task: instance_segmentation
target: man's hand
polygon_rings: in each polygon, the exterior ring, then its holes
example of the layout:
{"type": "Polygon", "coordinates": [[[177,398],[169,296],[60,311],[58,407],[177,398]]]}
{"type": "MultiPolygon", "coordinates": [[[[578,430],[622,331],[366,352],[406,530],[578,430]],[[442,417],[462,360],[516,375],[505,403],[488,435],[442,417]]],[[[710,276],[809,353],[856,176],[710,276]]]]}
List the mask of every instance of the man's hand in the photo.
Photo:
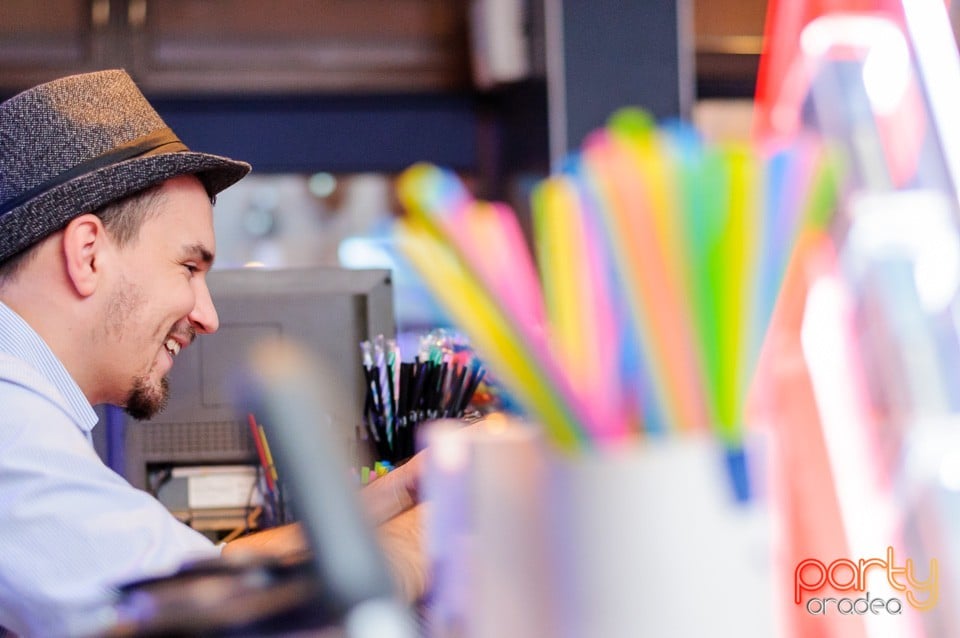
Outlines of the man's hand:
{"type": "MultiPolygon", "coordinates": [[[[391,520],[418,504],[418,489],[425,451],[417,454],[407,462],[362,488],[360,492],[361,505],[373,526],[390,525],[391,520]]],[[[306,539],[299,524],[290,524],[266,530],[236,539],[226,544],[223,549],[224,555],[242,552],[264,555],[281,556],[302,552],[307,549],[306,539]]],[[[403,528],[400,523],[393,523],[392,530],[397,531],[403,528]]],[[[404,520],[406,525],[413,525],[413,517],[404,520]]]]}
{"type": "Polygon", "coordinates": [[[377,526],[377,535],[399,593],[404,600],[412,603],[425,595],[428,584],[428,558],[426,553],[424,527],[424,511],[427,505],[419,503],[419,485],[424,466],[427,449],[412,456],[408,461],[363,487],[360,492],[361,502],[372,523],[377,526]]]}
{"type": "Polygon", "coordinates": [[[408,461],[363,487],[360,492],[361,501],[373,524],[380,524],[385,522],[417,504],[419,500],[419,485],[425,461],[426,449],[411,457],[408,461]]]}
{"type": "MultiPolygon", "coordinates": [[[[412,602],[418,600],[425,594],[428,583],[428,559],[425,546],[424,519],[426,505],[419,503],[419,483],[424,466],[427,449],[416,454],[407,462],[362,488],[359,493],[361,505],[376,530],[376,534],[399,593],[403,599],[412,602]]],[[[234,540],[223,547],[224,556],[243,552],[264,555],[282,556],[305,551],[308,547],[300,524],[293,524],[267,530],[234,540]]]]}
{"type": "Polygon", "coordinates": [[[429,564],[425,545],[424,522],[426,504],[419,504],[390,519],[377,528],[377,534],[390,571],[393,576],[398,592],[402,599],[412,603],[424,596],[428,587],[429,564]]]}

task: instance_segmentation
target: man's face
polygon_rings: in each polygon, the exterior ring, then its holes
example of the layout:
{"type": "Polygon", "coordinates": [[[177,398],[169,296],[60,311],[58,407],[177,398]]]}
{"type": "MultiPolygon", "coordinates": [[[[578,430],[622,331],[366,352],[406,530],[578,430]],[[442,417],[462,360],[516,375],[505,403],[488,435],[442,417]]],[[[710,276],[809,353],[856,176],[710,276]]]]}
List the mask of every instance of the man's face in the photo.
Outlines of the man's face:
{"type": "Polygon", "coordinates": [[[211,266],[215,249],[211,204],[201,183],[193,177],[179,177],[164,183],[158,203],[159,209],[145,221],[136,240],[117,250],[120,268],[111,282],[102,330],[106,347],[114,356],[108,367],[111,385],[117,391],[111,402],[124,406],[130,415],[139,419],[149,419],[164,407],[168,395],[167,375],[177,354],[192,342],[197,333],[212,333],[218,328],[218,318],[208,290],[205,277],[211,266]]]}

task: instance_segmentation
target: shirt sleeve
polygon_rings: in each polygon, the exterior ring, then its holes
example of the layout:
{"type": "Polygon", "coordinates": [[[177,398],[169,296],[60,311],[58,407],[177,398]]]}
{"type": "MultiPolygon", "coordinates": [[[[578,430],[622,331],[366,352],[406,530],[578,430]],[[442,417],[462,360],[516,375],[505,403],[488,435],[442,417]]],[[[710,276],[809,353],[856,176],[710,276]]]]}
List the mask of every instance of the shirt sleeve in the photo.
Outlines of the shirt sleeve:
{"type": "Polygon", "coordinates": [[[107,601],[118,585],[137,579],[170,574],[186,562],[218,556],[220,551],[208,538],[178,521],[161,503],[145,492],[135,488],[101,461],[84,435],[62,409],[48,399],[25,388],[0,382],[0,505],[0,617],[0,625],[23,636],[74,635],[85,613],[107,601]]]}

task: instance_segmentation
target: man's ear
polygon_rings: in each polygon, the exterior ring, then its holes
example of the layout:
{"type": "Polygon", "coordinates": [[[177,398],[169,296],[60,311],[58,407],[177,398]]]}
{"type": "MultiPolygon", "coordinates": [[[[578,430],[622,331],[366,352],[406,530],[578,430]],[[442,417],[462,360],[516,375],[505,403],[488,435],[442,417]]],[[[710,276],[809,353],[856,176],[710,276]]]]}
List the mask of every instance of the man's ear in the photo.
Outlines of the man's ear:
{"type": "Polygon", "coordinates": [[[67,276],[79,295],[86,297],[94,292],[102,273],[102,259],[107,242],[107,234],[102,222],[97,216],[87,213],[72,219],[64,229],[63,248],[67,276]]]}

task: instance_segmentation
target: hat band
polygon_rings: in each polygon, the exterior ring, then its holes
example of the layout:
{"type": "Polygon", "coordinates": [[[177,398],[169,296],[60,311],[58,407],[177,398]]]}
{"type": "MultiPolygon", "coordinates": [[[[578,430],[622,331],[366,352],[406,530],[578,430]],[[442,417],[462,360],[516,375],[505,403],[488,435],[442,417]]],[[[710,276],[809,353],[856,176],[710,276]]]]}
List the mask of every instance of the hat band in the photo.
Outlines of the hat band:
{"type": "Polygon", "coordinates": [[[0,205],[0,217],[41,194],[74,179],[133,158],[160,153],[190,151],[169,128],[163,128],[114,148],[106,153],[85,161],[47,180],[27,192],[0,205]]]}

